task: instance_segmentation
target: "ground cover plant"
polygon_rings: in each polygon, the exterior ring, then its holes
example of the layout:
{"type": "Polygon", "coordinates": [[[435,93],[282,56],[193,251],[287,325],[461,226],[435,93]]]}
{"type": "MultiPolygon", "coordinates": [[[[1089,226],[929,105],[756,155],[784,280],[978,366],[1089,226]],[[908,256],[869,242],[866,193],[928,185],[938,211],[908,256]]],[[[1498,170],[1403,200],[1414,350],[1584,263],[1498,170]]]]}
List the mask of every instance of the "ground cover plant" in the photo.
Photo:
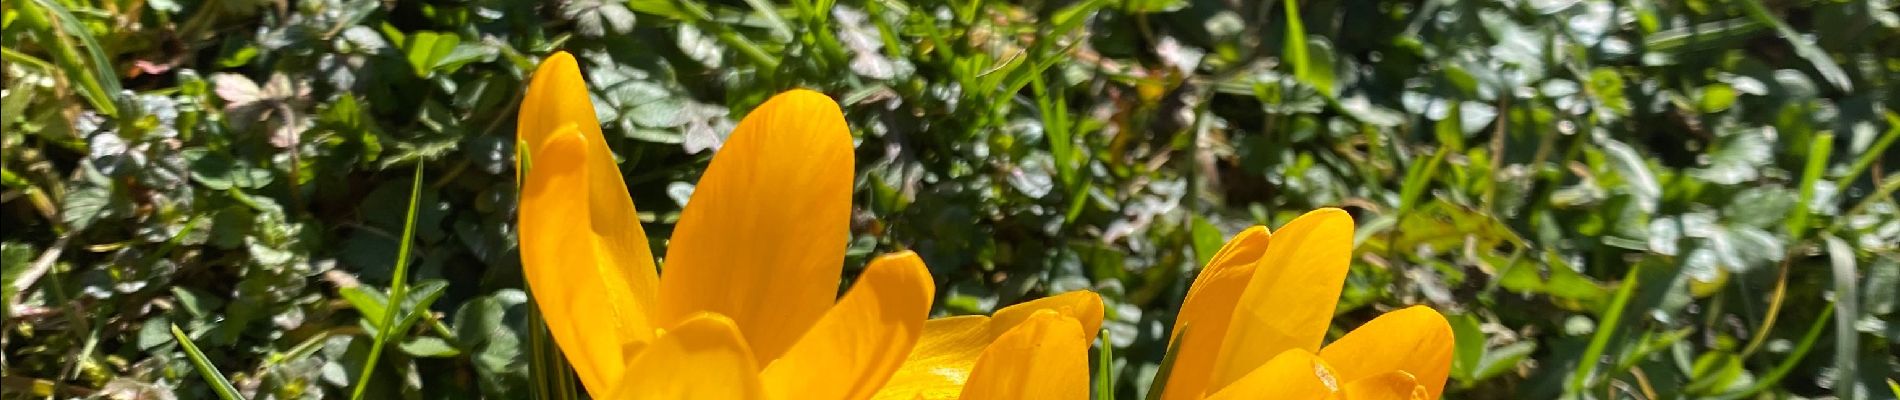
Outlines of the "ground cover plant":
{"type": "Polygon", "coordinates": [[[1107,313],[1090,354],[1096,398],[1148,399],[1182,300],[1195,274],[1227,239],[1253,225],[1277,227],[1315,208],[1343,207],[1357,224],[1353,258],[1329,339],[1406,305],[1430,305],[1450,318],[1457,342],[1445,398],[1894,398],[1900,394],[1900,202],[1900,147],[1900,12],[1891,0],[1494,1],[986,0],[420,0],[7,0],[0,15],[0,261],[5,315],[0,337],[0,398],[572,398],[579,390],[530,303],[517,246],[516,118],[531,71],[555,50],[576,56],[655,255],[662,255],[696,182],[739,118],[776,93],[799,87],[822,92],[841,104],[857,156],[842,291],[877,254],[914,250],[935,278],[934,316],[982,314],[1031,299],[1083,289],[1100,293],[1107,313]]]}

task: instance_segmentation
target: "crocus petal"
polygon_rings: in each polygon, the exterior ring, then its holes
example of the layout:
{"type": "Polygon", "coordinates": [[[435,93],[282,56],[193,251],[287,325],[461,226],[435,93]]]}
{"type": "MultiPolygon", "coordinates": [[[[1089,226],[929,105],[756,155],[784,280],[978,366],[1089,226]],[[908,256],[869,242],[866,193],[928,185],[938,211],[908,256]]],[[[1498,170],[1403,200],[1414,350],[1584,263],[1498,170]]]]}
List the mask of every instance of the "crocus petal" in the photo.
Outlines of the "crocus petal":
{"type": "MultiPolygon", "coordinates": [[[[578,221],[584,221],[594,237],[595,253],[607,262],[596,266],[602,276],[617,281],[610,283],[615,306],[631,310],[623,331],[635,334],[630,340],[643,341],[651,337],[652,328],[660,325],[649,321],[656,308],[658,285],[657,272],[647,238],[638,222],[636,210],[623,179],[599,127],[590,98],[574,58],[565,52],[557,52],[544,61],[537,70],[524,98],[518,120],[518,138],[532,150],[546,142],[558,130],[571,125],[585,141],[586,156],[584,163],[586,191],[556,192],[553,196],[585,198],[586,214],[559,222],[574,230],[578,221]]],[[[529,199],[524,195],[520,205],[524,215],[531,210],[533,201],[552,202],[557,200],[529,199]]],[[[578,198],[559,201],[577,202],[578,198]]],[[[530,163],[536,159],[531,153],[530,163]]]]}
{"type": "Polygon", "coordinates": [[[665,273],[660,284],[660,313],[662,320],[677,320],[698,312],[713,312],[729,316],[740,328],[761,364],[777,359],[834,304],[846,245],[854,164],[852,142],[838,105],[823,94],[806,90],[794,90],[773,97],[745,117],[713,159],[683,211],[666,256],[665,273]]]}
{"type": "Polygon", "coordinates": [[[1321,351],[1320,356],[1336,367],[1343,381],[1352,381],[1395,370],[1407,372],[1416,378],[1417,384],[1425,388],[1428,399],[1438,399],[1448,376],[1454,349],[1453,333],[1446,319],[1436,311],[1426,306],[1414,306],[1381,315],[1330,344],[1321,351]]]}
{"type": "Polygon", "coordinates": [[[758,377],[758,370],[753,357],[732,320],[709,312],[691,317],[660,336],[646,346],[631,360],[613,399],[765,399],[758,377]]]}
{"type": "MultiPolygon", "coordinates": [[[[652,332],[648,319],[651,289],[644,296],[629,283],[624,265],[603,246],[605,239],[594,230],[574,227],[571,221],[587,221],[592,210],[585,194],[590,190],[585,165],[589,160],[585,139],[575,125],[567,125],[550,134],[536,153],[541,161],[532,167],[524,183],[518,224],[523,271],[551,332],[586,387],[598,394],[612,390],[612,379],[622,373],[625,346],[646,340],[652,332]]],[[[651,274],[650,259],[644,268],[651,274]]]]}
{"type": "Polygon", "coordinates": [[[1290,349],[1317,351],[1333,315],[1350,261],[1354,227],[1351,217],[1341,209],[1328,208],[1313,211],[1294,219],[1274,234],[1237,305],[1221,346],[1208,388],[1216,391],[1253,370],[1271,357],[1290,349]]]}
{"type": "Polygon", "coordinates": [[[1175,349],[1174,362],[1162,396],[1165,400],[1197,399],[1202,398],[1234,310],[1250,280],[1258,261],[1268,247],[1269,233],[1265,227],[1256,226],[1243,231],[1228,241],[1197,276],[1189,290],[1173,327],[1170,342],[1175,349]]]}
{"type": "Polygon", "coordinates": [[[1352,381],[1346,384],[1341,390],[1329,398],[1335,400],[1414,400],[1427,399],[1429,394],[1424,386],[1417,384],[1415,378],[1410,374],[1403,371],[1390,371],[1352,381]]]}
{"type": "Polygon", "coordinates": [[[1080,323],[1085,342],[1092,342],[1099,331],[1104,315],[1104,306],[1099,296],[1091,291],[1079,290],[1033,300],[1009,306],[994,312],[990,327],[992,337],[996,337],[1015,327],[1040,310],[1049,310],[1076,320],[1080,323]]]}
{"type": "Polygon", "coordinates": [[[934,296],[934,284],[922,260],[913,252],[905,251],[874,259],[848,293],[843,296],[805,336],[762,372],[762,381],[771,398],[782,399],[867,399],[884,384],[904,360],[920,335],[934,296]]]}
{"type": "Polygon", "coordinates": [[[923,335],[897,372],[875,398],[906,400],[918,397],[931,400],[956,399],[978,359],[1000,337],[1042,310],[1076,320],[1084,336],[1077,338],[1084,343],[1092,343],[1103,318],[1103,306],[1098,295],[1090,291],[1074,291],[1008,306],[995,312],[995,317],[965,316],[931,319],[925,323],[923,335]]]}
{"type": "Polygon", "coordinates": [[[973,315],[931,319],[925,322],[922,335],[901,366],[874,398],[881,400],[909,400],[916,399],[937,400],[956,399],[976,362],[994,338],[989,332],[990,317],[973,315]]]}
{"type": "Polygon", "coordinates": [[[1293,348],[1284,351],[1248,373],[1239,380],[1221,389],[1207,399],[1212,400],[1259,399],[1306,399],[1313,400],[1324,399],[1338,390],[1338,380],[1331,366],[1319,357],[1303,349],[1293,348]]]}
{"type": "Polygon", "coordinates": [[[960,399],[1084,399],[1089,395],[1088,350],[1090,343],[1085,341],[1080,322],[1051,310],[1040,310],[998,338],[977,361],[961,394],[960,399]]]}

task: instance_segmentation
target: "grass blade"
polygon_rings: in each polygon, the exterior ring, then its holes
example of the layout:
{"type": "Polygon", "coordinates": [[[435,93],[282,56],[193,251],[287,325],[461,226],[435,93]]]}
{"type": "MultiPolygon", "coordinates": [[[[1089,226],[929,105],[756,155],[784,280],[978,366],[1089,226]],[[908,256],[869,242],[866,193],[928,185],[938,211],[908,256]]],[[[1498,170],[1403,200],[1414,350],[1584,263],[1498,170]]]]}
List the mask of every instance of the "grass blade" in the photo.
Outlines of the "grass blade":
{"type": "Polygon", "coordinates": [[[1861,174],[1867,171],[1874,161],[1879,160],[1886,151],[1900,136],[1900,116],[1889,114],[1887,118],[1889,129],[1873,144],[1858,156],[1856,160],[1849,168],[1848,172],[1835,182],[1837,188],[1849,188],[1861,174]]]}
{"type": "Polygon", "coordinates": [[[1768,26],[1758,21],[1742,18],[1716,21],[1656,32],[1643,38],[1645,48],[1651,52],[1675,55],[1689,51],[1729,46],[1747,39],[1768,26]]]}
{"type": "Polygon", "coordinates": [[[32,4],[43,10],[53,18],[50,22],[30,9],[24,10],[22,19],[45,33],[48,40],[55,41],[52,51],[56,62],[66,73],[76,79],[82,89],[79,93],[92,104],[97,111],[108,116],[117,115],[116,103],[123,89],[99,42],[86,30],[85,26],[64,4],[51,0],[33,0],[32,4]],[[73,46],[64,40],[68,36],[76,38],[85,49],[88,60],[81,60],[73,46]]]}
{"type": "Polygon", "coordinates": [[[1833,274],[1834,292],[1834,306],[1837,311],[1835,333],[1836,340],[1834,352],[1836,357],[1835,376],[1837,380],[1835,384],[1836,395],[1843,399],[1858,399],[1856,382],[1859,351],[1859,331],[1854,328],[1859,315],[1857,303],[1860,297],[1857,291],[1858,283],[1854,248],[1843,240],[1832,235],[1825,235],[1824,239],[1833,274]]]}
{"type": "MultiPolygon", "coordinates": [[[[1150,384],[1148,392],[1144,398],[1148,400],[1160,400],[1165,392],[1166,384],[1171,376],[1173,367],[1176,361],[1182,341],[1178,340],[1172,340],[1150,384]]],[[[1173,333],[1172,337],[1179,338],[1184,338],[1186,332],[1191,326],[1182,326],[1179,331],[1173,333]]]]}
{"type": "Polygon", "coordinates": [[[1110,338],[1110,330],[1104,329],[1100,332],[1102,348],[1098,354],[1098,364],[1095,378],[1097,399],[1115,400],[1115,375],[1113,371],[1114,350],[1110,338]]]}
{"type": "Polygon", "coordinates": [[[1292,67],[1295,77],[1304,81],[1310,73],[1308,69],[1308,49],[1306,45],[1306,37],[1302,19],[1299,13],[1298,4],[1296,0],[1284,0],[1283,11],[1286,15],[1286,31],[1283,40],[1283,56],[1292,67]]]}
{"type": "Polygon", "coordinates": [[[528,331],[530,346],[530,381],[532,398],[538,400],[565,400],[581,398],[574,374],[558,346],[554,343],[540,312],[538,305],[534,303],[534,297],[530,295],[527,309],[528,331]]]}
{"type": "Polygon", "coordinates": [[[391,284],[390,293],[378,334],[375,338],[365,364],[354,386],[351,400],[362,400],[367,385],[379,361],[380,355],[393,332],[396,323],[395,316],[400,313],[401,304],[406,297],[406,280],[408,263],[414,231],[420,193],[423,182],[424,165],[418,161],[415,167],[414,174],[405,223],[391,284]]]}
{"type": "Polygon", "coordinates": [[[1819,134],[1811,145],[1800,188],[1800,194],[1794,212],[1790,217],[1788,235],[1793,241],[1802,238],[1809,223],[1810,202],[1815,193],[1815,187],[1825,169],[1833,144],[1833,134],[1819,134]]]}
{"type": "Polygon", "coordinates": [[[1891,176],[1871,193],[1853,206],[1847,212],[1840,214],[1842,217],[1858,215],[1876,203],[1886,200],[1890,194],[1900,189],[1900,174],[1891,176]]]}
{"type": "Polygon", "coordinates": [[[1315,69],[1330,63],[1330,56],[1322,63],[1315,63],[1312,56],[1309,42],[1299,8],[1297,0],[1285,0],[1283,10],[1286,15],[1286,27],[1282,53],[1292,68],[1295,79],[1313,87],[1329,98],[1335,96],[1333,71],[1315,69]]]}
{"type": "Polygon", "coordinates": [[[170,329],[173,336],[188,355],[195,368],[203,378],[213,389],[222,400],[241,400],[242,398],[232,384],[212,365],[204,354],[176,324],[171,324],[170,329]]]}
{"type": "Polygon", "coordinates": [[[1754,385],[1744,390],[1720,396],[1716,399],[1729,400],[1747,398],[1776,385],[1801,362],[1817,341],[1835,312],[1835,307],[1831,304],[1825,307],[1807,332],[1786,359],[1756,381],[1754,385]]]}
{"type": "Polygon", "coordinates": [[[1623,313],[1639,284],[1638,279],[1643,264],[1633,264],[1612,300],[1583,354],[1578,360],[1580,364],[1565,387],[1567,393],[1582,393],[1591,386],[1591,380],[1596,373],[1600,358],[1604,353],[1611,338],[1617,330],[1623,313]]]}

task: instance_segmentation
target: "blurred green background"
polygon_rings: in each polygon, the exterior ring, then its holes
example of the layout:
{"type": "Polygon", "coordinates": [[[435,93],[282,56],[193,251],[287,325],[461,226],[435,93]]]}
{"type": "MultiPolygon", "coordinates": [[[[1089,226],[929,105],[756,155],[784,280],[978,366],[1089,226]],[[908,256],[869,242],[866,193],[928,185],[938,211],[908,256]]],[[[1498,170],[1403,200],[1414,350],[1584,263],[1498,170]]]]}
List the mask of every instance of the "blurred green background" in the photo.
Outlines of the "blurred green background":
{"type": "Polygon", "coordinates": [[[821,90],[841,102],[857,140],[857,189],[847,276],[878,252],[913,248],[927,260],[939,286],[936,315],[976,313],[1055,292],[1092,288],[1109,304],[1100,397],[1143,398],[1165,350],[1168,326],[1195,272],[1227,236],[1255,223],[1275,227],[1312,207],[1345,206],[1358,222],[1356,258],[1335,318],[1334,336],[1398,305],[1429,304],[1448,314],[1459,337],[1448,398],[1895,398],[1900,367],[1900,207],[1891,195],[1900,184],[1900,17],[1892,0],[1249,1],[1245,0],[544,0],[8,0],[4,3],[0,257],[6,290],[0,398],[210,398],[217,395],[178,337],[187,337],[245,399],[346,398],[366,374],[366,398],[524,398],[562,388],[527,365],[549,361],[525,295],[515,245],[514,115],[528,74],[540,57],[561,48],[578,56],[657,255],[710,156],[737,119],[773,93],[798,86],[821,90]],[[423,169],[411,249],[401,246],[415,169],[423,169]],[[410,279],[392,316],[385,293],[401,256],[410,279]],[[388,335],[373,373],[362,373],[377,337],[388,335]]]}

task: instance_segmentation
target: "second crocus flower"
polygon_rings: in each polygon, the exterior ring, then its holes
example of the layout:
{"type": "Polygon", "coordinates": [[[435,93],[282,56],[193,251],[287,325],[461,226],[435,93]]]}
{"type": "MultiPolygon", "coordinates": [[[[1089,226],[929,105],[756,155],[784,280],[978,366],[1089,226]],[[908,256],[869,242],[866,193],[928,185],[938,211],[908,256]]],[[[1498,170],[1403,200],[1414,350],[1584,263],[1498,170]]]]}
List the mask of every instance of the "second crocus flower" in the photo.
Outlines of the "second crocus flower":
{"type": "Polygon", "coordinates": [[[1354,228],[1352,218],[1343,210],[1326,208],[1302,215],[1270,235],[1265,227],[1251,227],[1232,238],[1200,272],[1185,298],[1170,339],[1173,363],[1164,385],[1163,400],[1200,399],[1438,399],[1448,376],[1454,343],[1451,328],[1442,315],[1428,307],[1415,306],[1386,313],[1322,347],[1350,263],[1354,228]]]}

